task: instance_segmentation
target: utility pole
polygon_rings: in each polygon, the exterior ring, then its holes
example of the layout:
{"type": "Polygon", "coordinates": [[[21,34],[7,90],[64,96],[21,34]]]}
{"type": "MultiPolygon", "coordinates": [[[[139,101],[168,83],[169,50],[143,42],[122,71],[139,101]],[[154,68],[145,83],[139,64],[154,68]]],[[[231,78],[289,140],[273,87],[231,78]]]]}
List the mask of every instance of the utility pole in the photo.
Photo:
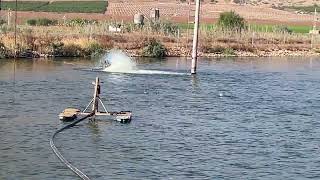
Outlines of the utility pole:
{"type": "Polygon", "coordinates": [[[315,8],[314,15],[313,29],[311,35],[311,48],[313,48],[314,44],[314,35],[317,34],[318,34],[317,27],[317,8],[315,8]]]}
{"type": "Polygon", "coordinates": [[[317,27],[317,8],[315,8],[314,15],[314,20],[313,24],[314,22],[313,26],[313,30],[316,31],[317,27]]]}
{"type": "Polygon", "coordinates": [[[2,17],[1,10],[2,12],[2,0],[0,0],[0,21],[2,17]]]}
{"type": "Polygon", "coordinates": [[[18,57],[17,56],[17,12],[18,4],[17,0],[15,0],[15,22],[14,31],[15,45],[15,49],[14,58],[18,57]]]}
{"type": "Polygon", "coordinates": [[[198,46],[198,41],[199,27],[200,11],[200,0],[196,0],[196,4],[195,19],[194,29],[193,44],[192,55],[192,59],[191,74],[196,74],[197,64],[198,52],[197,54],[198,46]]]}

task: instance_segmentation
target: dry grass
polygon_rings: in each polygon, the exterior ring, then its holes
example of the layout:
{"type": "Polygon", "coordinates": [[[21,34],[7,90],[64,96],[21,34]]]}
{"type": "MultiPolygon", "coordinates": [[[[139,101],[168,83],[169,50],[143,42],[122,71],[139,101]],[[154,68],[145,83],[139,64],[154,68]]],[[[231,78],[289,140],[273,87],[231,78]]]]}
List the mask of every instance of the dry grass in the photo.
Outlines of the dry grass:
{"type": "MultiPolygon", "coordinates": [[[[19,52],[30,51],[35,51],[40,54],[45,54],[59,56],[88,56],[102,49],[108,50],[114,48],[120,49],[131,52],[134,55],[141,55],[143,49],[147,44],[150,39],[154,38],[164,44],[168,51],[168,56],[181,56],[188,55],[191,50],[191,36],[187,42],[186,34],[181,34],[180,37],[168,36],[162,33],[151,33],[144,30],[128,33],[110,33],[105,30],[105,26],[101,25],[95,25],[97,26],[73,27],[35,27],[21,26],[17,40],[19,52]],[[87,29],[91,29],[89,32],[87,29]]],[[[311,36],[307,34],[270,33],[246,31],[241,34],[236,34],[231,32],[211,31],[202,31],[200,37],[200,54],[223,54],[227,51],[248,52],[257,54],[262,51],[267,52],[279,51],[283,50],[288,51],[308,51],[312,50],[311,45],[311,36]]],[[[0,44],[2,43],[8,51],[7,54],[12,55],[14,51],[14,37],[12,32],[0,35],[0,44]]],[[[320,37],[315,37],[313,41],[313,48],[320,48],[320,37]]]]}

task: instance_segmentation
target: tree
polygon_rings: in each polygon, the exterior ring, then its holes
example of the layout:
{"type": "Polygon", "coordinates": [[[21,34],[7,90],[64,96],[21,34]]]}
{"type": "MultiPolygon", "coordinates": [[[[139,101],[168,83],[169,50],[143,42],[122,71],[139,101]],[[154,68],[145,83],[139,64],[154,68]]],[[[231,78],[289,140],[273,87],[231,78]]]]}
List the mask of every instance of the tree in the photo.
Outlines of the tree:
{"type": "Polygon", "coordinates": [[[235,31],[240,32],[246,29],[247,28],[247,24],[243,17],[242,17],[238,14],[233,11],[229,11],[231,12],[224,12],[220,14],[217,25],[219,26],[217,27],[224,31],[235,31]]]}

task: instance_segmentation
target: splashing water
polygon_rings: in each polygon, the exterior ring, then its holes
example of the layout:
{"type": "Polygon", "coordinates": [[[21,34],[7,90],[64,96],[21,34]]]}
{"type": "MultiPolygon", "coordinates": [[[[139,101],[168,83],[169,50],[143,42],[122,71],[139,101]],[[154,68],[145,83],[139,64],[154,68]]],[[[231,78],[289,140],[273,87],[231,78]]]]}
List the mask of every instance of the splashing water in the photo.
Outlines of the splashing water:
{"type": "Polygon", "coordinates": [[[187,73],[172,72],[168,71],[148,70],[140,70],[136,67],[136,63],[128,56],[123,52],[118,50],[113,50],[105,56],[103,60],[107,60],[110,64],[111,65],[102,70],[105,72],[116,73],[121,73],[140,74],[159,74],[178,75],[187,75],[187,73]]]}
{"type": "Polygon", "coordinates": [[[111,65],[104,69],[103,71],[110,72],[119,72],[124,73],[131,72],[136,70],[136,65],[134,61],[131,58],[121,51],[117,50],[112,50],[105,58],[111,65]]]}

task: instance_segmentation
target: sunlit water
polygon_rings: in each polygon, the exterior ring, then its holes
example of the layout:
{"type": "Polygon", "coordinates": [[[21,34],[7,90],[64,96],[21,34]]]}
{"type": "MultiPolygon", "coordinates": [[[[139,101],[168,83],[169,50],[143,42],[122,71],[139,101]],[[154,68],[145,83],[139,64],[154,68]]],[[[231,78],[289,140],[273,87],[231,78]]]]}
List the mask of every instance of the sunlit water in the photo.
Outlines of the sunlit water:
{"type": "Polygon", "coordinates": [[[190,64],[182,59],[171,58],[165,60],[141,59],[136,62],[138,70],[169,72],[176,72],[180,75],[168,74],[130,74],[84,71],[79,69],[95,66],[99,60],[73,60],[37,61],[23,60],[15,63],[0,59],[0,179],[77,179],[55,156],[49,146],[49,140],[53,132],[62,125],[57,116],[63,109],[70,106],[84,108],[91,99],[92,91],[91,83],[97,75],[101,78],[103,100],[110,110],[132,110],[134,115],[131,124],[123,124],[107,121],[99,121],[95,124],[91,124],[86,121],[58,135],[56,141],[58,147],[67,159],[93,179],[140,179],[269,179],[320,179],[320,59],[285,59],[281,58],[267,59],[262,58],[206,60],[200,62],[197,76],[188,75],[190,64]]]}

